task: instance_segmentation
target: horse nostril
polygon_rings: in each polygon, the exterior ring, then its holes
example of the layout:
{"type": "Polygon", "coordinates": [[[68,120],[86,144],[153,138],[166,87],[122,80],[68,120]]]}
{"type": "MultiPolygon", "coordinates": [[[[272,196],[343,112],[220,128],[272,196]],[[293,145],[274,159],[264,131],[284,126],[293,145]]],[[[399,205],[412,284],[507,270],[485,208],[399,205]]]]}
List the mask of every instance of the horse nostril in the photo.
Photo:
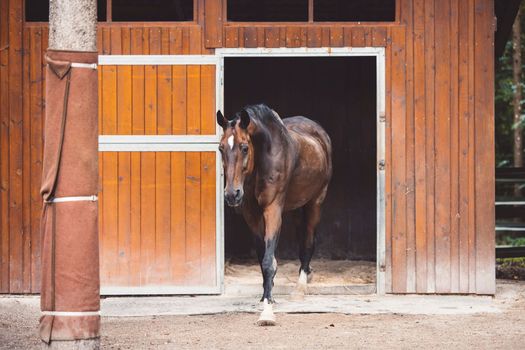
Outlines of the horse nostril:
{"type": "Polygon", "coordinates": [[[241,196],[241,192],[239,189],[235,191],[235,199],[238,200],[239,200],[241,196]]]}

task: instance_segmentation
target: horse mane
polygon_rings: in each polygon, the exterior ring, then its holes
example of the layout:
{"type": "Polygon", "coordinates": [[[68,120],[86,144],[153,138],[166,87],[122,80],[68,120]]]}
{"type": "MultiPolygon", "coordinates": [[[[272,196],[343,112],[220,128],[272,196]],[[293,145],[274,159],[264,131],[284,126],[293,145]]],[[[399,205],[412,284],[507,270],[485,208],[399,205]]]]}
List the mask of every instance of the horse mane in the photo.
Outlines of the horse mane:
{"type": "Polygon", "coordinates": [[[262,104],[247,105],[240,111],[236,113],[230,123],[231,126],[235,126],[236,123],[240,120],[240,116],[242,111],[246,111],[250,117],[252,121],[257,127],[258,131],[265,131],[272,132],[279,131],[287,136],[287,130],[278,114],[272,109],[265,104],[261,103],[262,104]]]}

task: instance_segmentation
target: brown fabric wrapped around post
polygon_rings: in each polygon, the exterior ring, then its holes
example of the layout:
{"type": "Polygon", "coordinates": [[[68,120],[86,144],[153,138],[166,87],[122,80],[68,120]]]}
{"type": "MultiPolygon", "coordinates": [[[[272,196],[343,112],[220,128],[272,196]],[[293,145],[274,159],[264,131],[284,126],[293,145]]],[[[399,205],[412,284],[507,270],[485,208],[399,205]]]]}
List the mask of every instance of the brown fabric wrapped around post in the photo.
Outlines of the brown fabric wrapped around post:
{"type": "Polygon", "coordinates": [[[46,111],[43,168],[41,192],[44,202],[41,225],[42,237],[42,269],[41,308],[43,315],[40,320],[40,337],[46,342],[57,340],[79,340],[99,337],[100,321],[100,296],[98,225],[98,204],[96,196],[98,192],[98,71],[88,65],[97,63],[98,54],[94,52],[79,52],[48,50],[46,57],[47,62],[46,77],[46,111]]]}

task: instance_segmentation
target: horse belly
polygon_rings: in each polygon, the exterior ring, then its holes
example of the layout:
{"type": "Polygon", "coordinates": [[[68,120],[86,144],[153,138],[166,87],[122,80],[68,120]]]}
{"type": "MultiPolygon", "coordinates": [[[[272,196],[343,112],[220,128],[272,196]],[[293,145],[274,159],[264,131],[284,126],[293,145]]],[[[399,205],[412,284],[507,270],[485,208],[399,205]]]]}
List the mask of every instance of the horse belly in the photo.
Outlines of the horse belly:
{"type": "Polygon", "coordinates": [[[330,172],[327,159],[322,148],[319,144],[309,144],[302,147],[295,170],[288,186],[285,204],[285,210],[292,210],[303,206],[312,200],[318,198],[323,192],[329,180],[330,172]]]}

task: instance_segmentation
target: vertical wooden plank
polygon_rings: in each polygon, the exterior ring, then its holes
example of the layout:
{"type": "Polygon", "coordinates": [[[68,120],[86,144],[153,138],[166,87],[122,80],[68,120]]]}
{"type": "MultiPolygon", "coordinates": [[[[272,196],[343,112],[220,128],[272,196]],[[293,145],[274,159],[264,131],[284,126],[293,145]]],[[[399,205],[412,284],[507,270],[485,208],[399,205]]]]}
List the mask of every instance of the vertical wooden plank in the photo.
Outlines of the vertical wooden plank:
{"type": "Polygon", "coordinates": [[[22,206],[22,269],[23,273],[22,288],[22,292],[29,293],[31,289],[31,227],[30,223],[31,217],[30,195],[31,175],[31,165],[30,161],[31,149],[31,120],[30,80],[30,68],[31,52],[29,51],[31,38],[29,30],[23,30],[23,46],[24,50],[23,61],[23,95],[22,150],[22,206]]]}
{"type": "Polygon", "coordinates": [[[111,54],[111,33],[110,28],[102,28],[102,54],[107,55],[111,54]]]}
{"type": "Polygon", "coordinates": [[[164,55],[168,55],[170,51],[170,28],[163,27],[162,29],[161,27],[161,54],[164,55]]]}
{"type": "Polygon", "coordinates": [[[364,27],[364,38],[365,46],[368,47],[372,46],[372,28],[370,27],[364,27]]]}
{"type": "Polygon", "coordinates": [[[308,27],[307,36],[307,47],[321,47],[322,45],[322,29],[318,27],[308,27]]]}
{"type": "Polygon", "coordinates": [[[156,235],[156,191],[155,187],[156,173],[156,152],[141,152],[141,193],[140,198],[141,202],[141,211],[140,222],[141,234],[140,238],[141,242],[140,263],[140,285],[146,285],[155,282],[155,257],[156,235]]]}
{"type": "Polygon", "coordinates": [[[199,283],[201,279],[201,221],[201,196],[200,192],[201,184],[201,154],[198,152],[188,152],[186,155],[186,219],[186,227],[185,231],[186,235],[186,263],[187,271],[191,271],[187,276],[187,283],[199,283]]]}
{"type": "MultiPolygon", "coordinates": [[[[9,82],[8,78],[9,74],[9,60],[8,62],[9,51],[6,49],[0,51],[0,293],[9,293],[9,277],[10,264],[9,255],[10,237],[9,230],[9,168],[10,168],[9,155],[9,82]]],[[[9,16],[8,5],[8,1],[0,1],[0,47],[3,47],[9,43],[9,35],[8,20],[9,16]]]]}
{"type": "Polygon", "coordinates": [[[129,28],[121,28],[121,52],[122,54],[127,55],[131,54],[131,29],[129,28]]]}
{"type": "Polygon", "coordinates": [[[183,152],[172,152],[171,155],[171,244],[170,250],[171,254],[171,269],[173,282],[179,284],[183,283],[188,272],[186,268],[186,207],[186,154],[183,152]]]}
{"type": "Polygon", "coordinates": [[[265,28],[263,27],[258,27],[257,30],[257,47],[264,47],[265,45],[265,28]]]}
{"type": "Polygon", "coordinates": [[[43,145],[42,134],[43,105],[42,102],[42,83],[43,79],[42,60],[42,32],[41,28],[32,28],[30,50],[31,54],[30,67],[30,90],[31,100],[30,104],[31,116],[31,202],[31,293],[37,293],[40,289],[40,252],[41,248],[40,239],[40,232],[41,200],[40,193],[43,145]]]}
{"type": "Polygon", "coordinates": [[[196,26],[198,27],[190,27],[189,34],[189,53],[192,54],[201,54],[203,53],[202,46],[202,31],[200,26],[196,26]]]}
{"type": "Polygon", "coordinates": [[[416,292],[424,294],[427,290],[427,219],[426,204],[427,196],[426,167],[426,149],[425,145],[426,127],[425,100],[426,96],[425,82],[425,49],[426,49],[424,37],[425,33],[425,0],[414,0],[414,7],[414,98],[414,122],[415,134],[414,143],[419,146],[415,148],[415,227],[416,267],[416,292]]]}
{"type": "Polygon", "coordinates": [[[144,54],[143,47],[143,28],[131,28],[130,31],[130,53],[133,55],[137,55],[144,54]]]}
{"type": "Polygon", "coordinates": [[[131,152],[130,156],[131,160],[130,179],[130,227],[129,272],[129,282],[130,286],[139,286],[141,278],[141,214],[141,156],[140,152],[131,152]]]}
{"type": "Polygon", "coordinates": [[[436,275],[435,264],[435,198],[435,160],[434,156],[435,140],[435,101],[435,35],[435,22],[434,24],[435,13],[434,8],[435,0],[426,0],[425,5],[425,44],[425,59],[425,101],[426,123],[426,176],[427,234],[427,293],[434,293],[436,289],[435,284],[436,275]]]}
{"type": "Polygon", "coordinates": [[[185,54],[190,54],[190,30],[187,28],[182,28],[182,53],[185,54]]]}
{"type": "Polygon", "coordinates": [[[201,124],[200,119],[201,97],[200,85],[201,79],[201,66],[197,65],[191,65],[187,67],[187,91],[186,89],[187,96],[187,118],[186,122],[187,128],[187,134],[201,134],[201,124]]]}
{"type": "Polygon", "coordinates": [[[172,105],[173,109],[172,114],[172,133],[178,135],[184,135],[187,131],[187,83],[187,67],[182,65],[178,65],[172,67],[172,105]]]}
{"type": "Polygon", "coordinates": [[[275,48],[279,47],[279,41],[280,29],[277,27],[269,27],[265,28],[265,41],[264,46],[270,48],[275,48]]]}
{"type": "Polygon", "coordinates": [[[122,41],[121,28],[117,27],[112,27],[111,29],[110,27],[111,35],[111,54],[118,55],[122,54],[122,41]]]}
{"type": "Polygon", "coordinates": [[[225,47],[228,48],[235,48],[239,47],[239,34],[238,27],[225,27],[225,47]]]}
{"type": "Polygon", "coordinates": [[[495,230],[495,217],[494,208],[495,192],[494,118],[494,15],[493,0],[475,0],[475,66],[474,70],[475,78],[475,182],[475,190],[477,198],[475,215],[476,221],[476,293],[481,294],[495,294],[495,242],[494,238],[495,230]]]}
{"type": "Polygon", "coordinates": [[[172,66],[161,65],[157,67],[158,72],[157,89],[158,98],[157,103],[158,108],[157,123],[158,121],[157,130],[157,134],[164,135],[171,134],[172,128],[172,66]]]}
{"type": "Polygon", "coordinates": [[[101,157],[102,169],[102,188],[103,196],[102,215],[103,219],[102,226],[102,232],[100,233],[102,246],[101,263],[101,284],[113,284],[118,274],[118,166],[118,156],[116,152],[104,152],[101,157]]]}
{"type": "Polygon", "coordinates": [[[149,54],[154,55],[159,55],[162,53],[161,50],[161,29],[157,27],[151,27],[153,28],[149,28],[149,35],[147,39],[145,36],[145,40],[148,39],[149,43],[149,54]]]}
{"type": "Polygon", "coordinates": [[[158,67],[153,65],[144,65],[145,77],[144,97],[145,103],[144,123],[145,135],[157,135],[157,69],[158,67]]]}
{"type": "Polygon", "coordinates": [[[365,33],[364,28],[360,27],[355,27],[357,28],[353,28],[352,32],[351,41],[352,42],[351,46],[356,47],[364,47],[365,45],[365,33]]]}
{"type": "Polygon", "coordinates": [[[323,27],[322,30],[321,43],[322,41],[322,47],[327,47],[331,46],[331,31],[329,27],[323,27]]]}
{"type": "MultiPolygon", "coordinates": [[[[130,152],[130,159],[130,228],[129,257],[129,284],[132,286],[140,286],[141,280],[141,238],[142,234],[141,229],[141,206],[142,202],[141,195],[142,192],[141,187],[141,153],[137,152],[130,152]]],[[[145,101],[144,97],[145,75],[144,66],[132,66],[131,71],[131,134],[138,135],[144,134],[145,130],[145,101]]],[[[143,28],[132,28],[130,32],[130,54],[143,54],[143,28]]]]}
{"type": "Polygon", "coordinates": [[[164,284],[169,284],[171,275],[170,267],[171,267],[170,257],[171,247],[171,204],[176,205],[179,203],[171,203],[171,156],[169,152],[156,152],[155,207],[155,232],[155,273],[154,280],[149,281],[164,284]]]}
{"type": "Polygon", "coordinates": [[[9,198],[9,231],[10,237],[9,241],[10,267],[10,293],[16,293],[23,292],[23,195],[23,85],[22,80],[23,72],[22,14],[23,2],[15,0],[9,0],[9,83],[9,198]]]}
{"type": "Polygon", "coordinates": [[[201,88],[200,86],[201,94],[201,133],[204,134],[212,135],[216,134],[216,115],[215,113],[216,101],[215,66],[213,65],[203,65],[201,68],[201,88]]]}
{"type": "Polygon", "coordinates": [[[215,214],[216,206],[216,156],[215,152],[203,152],[201,155],[201,215],[201,267],[202,265],[201,282],[204,285],[216,285],[216,218],[215,214]]]}
{"type": "MultiPolygon", "coordinates": [[[[130,284],[131,232],[131,152],[118,152],[117,156],[118,162],[118,197],[117,201],[118,205],[118,253],[117,257],[118,265],[118,278],[114,279],[113,285],[117,284],[126,285],[130,284]]],[[[132,135],[132,115],[133,101],[132,89],[133,85],[132,70],[132,66],[118,66],[117,71],[117,109],[118,115],[117,134],[122,135],[132,135]]],[[[121,33],[122,41],[122,54],[129,54],[131,49],[129,35],[123,34],[130,32],[123,28],[121,33]]]]}
{"type": "Polygon", "coordinates": [[[392,113],[391,140],[392,158],[391,162],[392,172],[392,285],[392,291],[395,293],[404,293],[407,291],[406,250],[407,229],[406,216],[406,165],[406,80],[405,49],[405,27],[399,28],[392,28],[392,113]]]}
{"type": "Polygon", "coordinates": [[[132,66],[117,66],[117,88],[116,99],[118,115],[117,117],[116,134],[128,135],[132,134],[132,84],[132,66]]]}
{"type": "Polygon", "coordinates": [[[352,45],[352,41],[353,29],[358,29],[356,28],[348,27],[344,27],[343,30],[343,42],[345,47],[351,47],[352,45]]]}
{"type": "MultiPolygon", "coordinates": [[[[171,195],[171,157],[169,152],[157,152],[156,157],[156,191],[155,200],[156,210],[155,267],[155,282],[161,284],[169,284],[171,275],[170,267],[171,237],[171,203],[170,199],[171,195]]],[[[158,73],[157,91],[158,95],[158,134],[171,134],[172,126],[172,66],[158,66],[158,73]]],[[[170,54],[170,33],[168,29],[162,28],[162,54],[170,54]]]]}
{"type": "Polygon", "coordinates": [[[127,286],[130,282],[131,272],[130,268],[131,242],[131,156],[131,152],[117,152],[117,160],[118,164],[117,177],[118,181],[117,204],[117,243],[118,247],[117,252],[117,264],[116,268],[118,277],[113,279],[112,285],[120,285],[127,286]]]}
{"type": "Polygon", "coordinates": [[[450,293],[450,236],[451,220],[450,215],[451,193],[450,170],[450,143],[451,139],[450,130],[450,48],[450,0],[435,1],[436,16],[435,21],[435,48],[436,70],[435,93],[435,116],[436,120],[435,129],[435,186],[440,190],[435,192],[435,209],[436,269],[436,293],[450,293]]]}
{"type": "Polygon", "coordinates": [[[339,47],[343,46],[343,31],[342,27],[331,27],[330,30],[330,44],[329,46],[335,47],[339,47]]]}
{"type": "Polygon", "coordinates": [[[301,46],[301,28],[299,27],[291,26],[286,28],[286,47],[290,48],[299,47],[301,46]]]}
{"type": "Polygon", "coordinates": [[[469,145],[468,154],[468,193],[469,201],[468,218],[469,226],[468,230],[469,262],[469,293],[476,293],[476,224],[476,199],[475,176],[475,85],[475,71],[474,67],[475,59],[475,0],[469,0],[468,3],[469,10],[468,11],[469,20],[468,24],[469,50],[468,58],[469,64],[469,68],[468,73],[469,77],[468,81],[469,87],[469,115],[468,134],[469,145]]]}
{"type": "Polygon", "coordinates": [[[458,161],[459,167],[459,253],[459,293],[469,293],[469,252],[468,247],[469,219],[468,215],[469,211],[468,172],[469,174],[469,131],[468,127],[470,118],[469,103],[469,45],[473,45],[469,38],[469,9],[468,1],[459,1],[459,63],[459,102],[458,106],[459,130],[459,157],[458,161]]]}
{"type": "MultiPolygon", "coordinates": [[[[372,46],[375,47],[382,47],[386,46],[387,38],[387,32],[386,28],[382,27],[374,27],[372,30],[372,46]]],[[[422,14],[423,19],[424,18],[424,14],[422,14]]]]}
{"type": "Polygon", "coordinates": [[[102,66],[102,102],[103,108],[102,117],[101,134],[116,134],[117,130],[117,118],[116,107],[117,100],[116,96],[117,86],[117,70],[115,66],[102,66]]]}
{"type": "MultiPolygon", "coordinates": [[[[407,34],[405,38],[406,52],[406,130],[406,165],[406,223],[407,227],[406,230],[407,244],[406,248],[407,262],[407,293],[414,293],[416,290],[416,255],[415,222],[415,151],[414,110],[414,37],[413,32],[414,28],[413,19],[413,1],[406,3],[407,34]]],[[[364,36],[364,44],[366,45],[366,39],[365,31],[364,36]]]]}
{"type": "Polygon", "coordinates": [[[286,47],[286,27],[279,27],[279,46],[282,47],[286,47]]]}
{"type": "MultiPolygon", "coordinates": [[[[392,237],[393,198],[392,191],[392,121],[393,119],[392,106],[392,42],[390,39],[386,48],[385,77],[385,98],[386,108],[385,143],[385,202],[385,265],[385,293],[393,293],[392,284],[392,271],[393,257],[392,246],[393,242],[392,237]]],[[[391,39],[391,31],[389,28],[387,34],[391,39]]]]}
{"type": "Polygon", "coordinates": [[[204,5],[204,9],[205,17],[204,26],[205,30],[204,37],[204,43],[206,48],[215,48],[222,47],[223,39],[222,37],[223,33],[223,16],[222,12],[223,8],[223,0],[205,0],[204,5]]]}
{"type": "Polygon", "coordinates": [[[183,40],[182,39],[182,32],[181,28],[171,28],[169,32],[169,54],[173,55],[182,53],[183,40]]]}
{"type": "Polygon", "coordinates": [[[459,162],[459,87],[459,30],[458,26],[459,12],[459,5],[458,0],[451,0],[450,17],[450,44],[451,48],[450,55],[450,95],[451,97],[450,104],[450,180],[451,192],[450,197],[451,201],[450,206],[450,218],[451,222],[450,233],[450,275],[451,279],[450,284],[450,291],[453,293],[459,293],[459,162]]]}
{"type": "MultiPolygon", "coordinates": [[[[145,83],[145,66],[132,66],[132,71],[132,133],[138,135],[145,134],[145,97],[144,93],[145,83]]],[[[133,54],[143,54],[144,47],[143,46],[143,29],[133,28],[131,31],[131,47],[130,52],[133,54]]]]}
{"type": "Polygon", "coordinates": [[[257,28],[255,27],[245,27],[244,30],[244,38],[243,43],[244,41],[244,47],[249,48],[254,48],[258,46],[257,41],[257,28]]]}

